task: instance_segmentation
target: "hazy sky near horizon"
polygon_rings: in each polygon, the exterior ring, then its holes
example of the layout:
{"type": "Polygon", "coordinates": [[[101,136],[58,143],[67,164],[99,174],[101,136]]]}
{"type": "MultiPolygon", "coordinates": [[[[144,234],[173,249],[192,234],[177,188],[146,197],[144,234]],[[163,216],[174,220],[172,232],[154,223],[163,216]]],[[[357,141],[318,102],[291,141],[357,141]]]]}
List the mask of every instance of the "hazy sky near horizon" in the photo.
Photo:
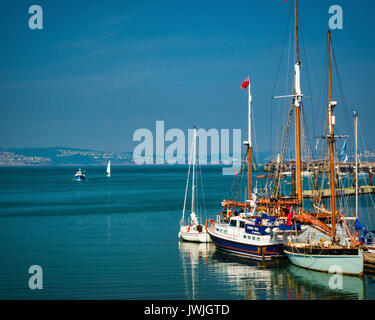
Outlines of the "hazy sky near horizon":
{"type": "MultiPolygon", "coordinates": [[[[0,147],[44,147],[61,146],[113,151],[133,151],[135,144],[132,139],[135,130],[145,128],[155,131],[155,120],[165,120],[165,129],[179,128],[185,131],[193,126],[206,129],[242,128],[245,139],[247,124],[247,95],[239,87],[249,73],[251,79],[258,151],[267,151],[270,146],[270,103],[272,94],[288,94],[279,80],[276,93],[273,89],[292,1],[277,0],[259,1],[188,1],[42,0],[1,0],[0,7],[3,16],[0,22],[3,46],[0,55],[0,147]],[[28,8],[36,3],[43,8],[43,30],[30,30],[28,8]]],[[[301,37],[302,87],[304,92],[310,91],[309,83],[303,79],[309,71],[312,95],[315,110],[305,104],[305,116],[316,123],[310,133],[321,134],[322,126],[317,115],[325,109],[327,100],[320,90],[326,52],[329,14],[328,10],[331,5],[340,5],[343,10],[343,30],[332,30],[342,86],[348,108],[355,107],[359,112],[362,131],[369,149],[375,151],[374,130],[375,108],[373,101],[375,73],[375,2],[368,0],[335,0],[300,0],[299,5],[302,33],[301,37]]],[[[273,134],[277,131],[277,113],[274,109],[273,134]]],[[[336,85],[335,91],[340,101],[339,92],[336,85]]],[[[286,79],[281,70],[281,79],[286,79]]]]}

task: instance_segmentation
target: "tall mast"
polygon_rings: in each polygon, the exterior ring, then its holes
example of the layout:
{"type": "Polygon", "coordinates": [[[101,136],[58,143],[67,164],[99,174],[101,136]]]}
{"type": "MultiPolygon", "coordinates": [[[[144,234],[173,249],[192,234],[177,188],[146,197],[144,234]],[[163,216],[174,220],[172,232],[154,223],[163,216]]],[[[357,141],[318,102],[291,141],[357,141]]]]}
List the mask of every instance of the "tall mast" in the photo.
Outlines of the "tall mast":
{"type": "MultiPolygon", "coordinates": [[[[181,220],[180,221],[180,226],[182,226],[184,222],[185,211],[186,209],[186,203],[188,191],[190,176],[191,166],[193,162],[192,160],[194,151],[192,153],[191,151],[190,157],[188,160],[189,167],[188,168],[188,175],[186,185],[184,201],[182,216],[181,220]]],[[[195,143],[196,137],[195,139],[196,133],[196,129],[197,128],[193,127],[194,129],[193,133],[192,150],[195,150],[195,143]]]]}
{"type": "Polygon", "coordinates": [[[302,193],[301,170],[301,153],[300,130],[300,111],[302,96],[300,84],[300,63],[299,56],[298,33],[298,27],[297,4],[297,0],[295,0],[295,22],[296,44],[296,56],[295,73],[294,94],[295,116],[295,141],[296,163],[296,177],[297,183],[298,211],[302,210],[302,193]]]}
{"type": "Polygon", "coordinates": [[[249,81],[248,92],[248,200],[251,200],[252,182],[251,174],[252,172],[251,165],[252,167],[252,149],[251,128],[251,103],[252,99],[251,92],[251,86],[249,77],[248,76],[249,81]]]}
{"type": "Polygon", "coordinates": [[[191,208],[192,212],[195,212],[195,175],[196,157],[196,127],[194,127],[193,142],[193,160],[192,165],[193,169],[192,180],[192,201],[191,208]]]}
{"type": "Polygon", "coordinates": [[[358,167],[359,163],[358,154],[358,114],[355,110],[354,112],[355,124],[355,175],[356,179],[355,192],[355,198],[356,208],[355,212],[356,214],[356,218],[358,218],[358,167]]]}
{"type": "Polygon", "coordinates": [[[334,141],[335,143],[334,130],[335,118],[333,114],[333,108],[337,105],[336,101],[332,101],[332,78],[331,55],[331,34],[328,30],[328,43],[329,65],[329,95],[328,112],[329,134],[328,136],[330,153],[330,175],[331,197],[332,224],[331,233],[331,237],[333,241],[335,241],[336,233],[336,219],[335,198],[335,190],[334,167],[334,141]]]}

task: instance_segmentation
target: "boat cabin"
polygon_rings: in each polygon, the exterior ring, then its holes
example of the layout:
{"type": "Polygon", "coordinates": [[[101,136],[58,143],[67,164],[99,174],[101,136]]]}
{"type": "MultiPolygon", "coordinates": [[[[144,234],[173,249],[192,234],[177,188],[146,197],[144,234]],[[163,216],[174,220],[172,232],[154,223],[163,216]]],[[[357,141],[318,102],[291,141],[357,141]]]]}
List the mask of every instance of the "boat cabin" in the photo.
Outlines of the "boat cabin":
{"type": "Polygon", "coordinates": [[[262,214],[262,217],[255,217],[255,219],[250,219],[238,216],[230,218],[229,224],[229,228],[243,229],[244,233],[258,235],[270,235],[272,230],[284,231],[289,232],[293,230],[297,230],[297,231],[301,230],[301,225],[300,223],[288,225],[277,221],[275,217],[270,217],[266,214],[262,214]]]}

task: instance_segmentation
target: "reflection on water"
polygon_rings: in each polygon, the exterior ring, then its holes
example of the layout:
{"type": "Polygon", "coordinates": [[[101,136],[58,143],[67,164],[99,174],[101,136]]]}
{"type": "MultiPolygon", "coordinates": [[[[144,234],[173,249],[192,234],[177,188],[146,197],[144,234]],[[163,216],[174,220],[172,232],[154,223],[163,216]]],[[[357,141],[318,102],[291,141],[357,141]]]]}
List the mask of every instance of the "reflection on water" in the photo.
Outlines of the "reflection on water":
{"type": "Polygon", "coordinates": [[[262,261],[250,260],[230,255],[224,254],[219,251],[217,251],[213,257],[214,270],[218,275],[218,279],[224,287],[228,281],[230,285],[243,299],[275,299],[275,297],[281,297],[285,286],[283,274],[280,270],[285,264],[285,260],[262,261]]]}
{"type": "Polygon", "coordinates": [[[199,290],[199,286],[197,286],[199,279],[198,269],[199,265],[203,263],[207,265],[208,261],[208,257],[211,256],[214,249],[214,246],[210,243],[197,243],[182,241],[178,241],[183,267],[183,273],[185,289],[186,299],[190,300],[194,300],[198,297],[196,297],[197,290],[199,290]]]}
{"type": "Polygon", "coordinates": [[[364,299],[364,288],[363,279],[352,276],[343,276],[339,278],[336,275],[320,272],[300,268],[288,263],[287,269],[294,287],[297,299],[351,299],[360,300],[364,299]],[[318,297],[315,292],[319,292],[322,296],[318,297]]]}
{"type": "MultiPolygon", "coordinates": [[[[38,167],[0,168],[0,294],[0,299],[215,299],[362,299],[375,299],[375,279],[366,275],[363,280],[351,278],[352,284],[344,280],[342,290],[330,290],[328,276],[290,266],[285,259],[267,263],[238,258],[216,251],[214,245],[178,242],[177,235],[186,181],[187,167],[164,166],[125,166],[115,168],[116,173],[108,180],[103,167],[90,167],[87,182],[81,183],[72,182],[72,169],[68,167],[38,167]],[[40,264],[45,271],[44,290],[37,292],[29,289],[27,283],[29,265],[40,264]]],[[[227,193],[233,177],[223,176],[221,167],[207,166],[204,171],[205,197],[207,208],[207,217],[215,217],[218,210],[219,202],[227,193]]],[[[364,218],[368,208],[374,208],[369,198],[363,197],[360,207],[361,222],[368,223],[364,218]]],[[[369,229],[374,230],[375,226],[369,222],[369,229]]]]}
{"type": "MultiPolygon", "coordinates": [[[[364,279],[348,276],[337,279],[337,275],[324,273],[303,269],[290,264],[286,259],[282,259],[271,261],[257,261],[243,258],[223,253],[215,248],[212,243],[204,244],[191,243],[180,241],[179,247],[183,268],[186,299],[200,299],[200,292],[206,290],[208,286],[217,286],[223,290],[240,299],[284,299],[311,300],[320,299],[364,299],[364,279]],[[209,284],[207,280],[213,276],[215,283],[209,284]]],[[[365,275],[365,281],[371,281],[365,275]]]]}

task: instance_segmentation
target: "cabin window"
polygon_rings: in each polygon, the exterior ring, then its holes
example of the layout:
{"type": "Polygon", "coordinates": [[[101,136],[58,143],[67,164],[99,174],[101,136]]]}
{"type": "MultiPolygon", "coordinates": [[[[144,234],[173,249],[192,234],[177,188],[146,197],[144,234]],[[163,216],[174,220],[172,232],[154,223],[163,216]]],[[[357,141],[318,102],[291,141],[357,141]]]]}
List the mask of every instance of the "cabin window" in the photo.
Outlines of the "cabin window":
{"type": "Polygon", "coordinates": [[[260,237],[257,237],[257,241],[260,241],[260,237]]]}
{"type": "Polygon", "coordinates": [[[241,228],[245,228],[245,222],[244,221],[240,221],[239,227],[241,228]]]}
{"type": "Polygon", "coordinates": [[[227,230],[224,230],[224,234],[227,234],[227,230]]]}
{"type": "Polygon", "coordinates": [[[248,236],[248,239],[251,239],[251,236],[248,236]]]}
{"type": "Polygon", "coordinates": [[[255,240],[255,236],[254,237],[253,235],[252,240],[255,240]]]}
{"type": "Polygon", "coordinates": [[[238,221],[234,220],[231,220],[230,222],[230,226],[235,227],[236,227],[236,222],[238,221]]]}
{"type": "Polygon", "coordinates": [[[243,235],[243,238],[246,239],[246,235],[243,235]]]}
{"type": "Polygon", "coordinates": [[[216,228],[216,231],[219,232],[219,230],[220,229],[216,228]]]}

